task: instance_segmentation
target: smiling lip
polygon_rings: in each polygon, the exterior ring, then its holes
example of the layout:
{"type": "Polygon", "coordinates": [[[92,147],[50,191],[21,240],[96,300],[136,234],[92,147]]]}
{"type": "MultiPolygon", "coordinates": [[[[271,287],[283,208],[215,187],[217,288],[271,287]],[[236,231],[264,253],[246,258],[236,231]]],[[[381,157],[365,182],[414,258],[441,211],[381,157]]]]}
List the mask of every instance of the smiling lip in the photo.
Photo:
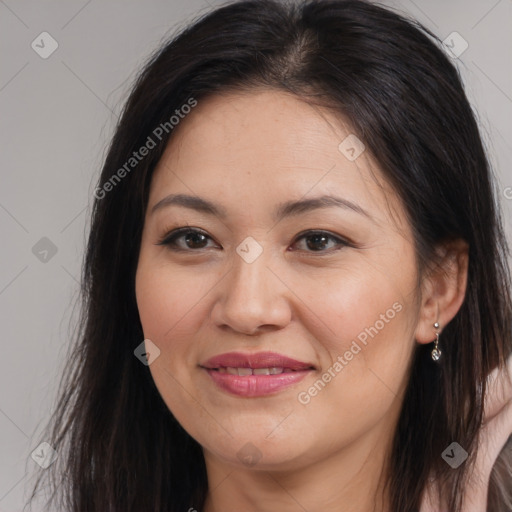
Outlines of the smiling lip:
{"type": "Polygon", "coordinates": [[[264,396],[281,390],[303,379],[307,374],[315,369],[311,363],[302,362],[277,353],[269,352],[263,352],[252,354],[247,354],[236,352],[232,352],[219,355],[212,358],[200,365],[210,376],[217,386],[223,390],[238,396],[251,397],[264,396]],[[244,375],[249,368],[255,370],[268,368],[271,374],[244,375]],[[242,369],[243,375],[237,375],[235,369],[242,369]]]}

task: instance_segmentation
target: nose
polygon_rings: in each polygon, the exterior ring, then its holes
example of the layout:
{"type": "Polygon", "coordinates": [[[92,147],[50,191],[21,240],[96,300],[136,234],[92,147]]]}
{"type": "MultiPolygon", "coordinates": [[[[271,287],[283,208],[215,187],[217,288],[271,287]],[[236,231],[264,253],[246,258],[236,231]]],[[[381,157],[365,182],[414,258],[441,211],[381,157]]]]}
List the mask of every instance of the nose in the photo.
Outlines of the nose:
{"type": "Polygon", "coordinates": [[[290,323],[292,315],[289,297],[290,291],[279,277],[276,271],[271,269],[264,251],[255,261],[248,263],[235,253],[232,269],[222,281],[221,287],[217,289],[218,296],[212,311],[212,320],[219,328],[249,335],[256,335],[264,332],[281,329],[290,323]]]}

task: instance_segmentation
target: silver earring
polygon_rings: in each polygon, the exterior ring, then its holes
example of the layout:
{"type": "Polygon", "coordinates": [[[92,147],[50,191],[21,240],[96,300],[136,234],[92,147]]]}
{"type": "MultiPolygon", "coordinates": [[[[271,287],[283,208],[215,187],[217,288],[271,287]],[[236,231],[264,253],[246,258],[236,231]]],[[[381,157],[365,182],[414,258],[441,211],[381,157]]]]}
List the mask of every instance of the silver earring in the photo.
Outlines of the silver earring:
{"type": "MultiPolygon", "coordinates": [[[[431,352],[431,356],[434,361],[438,361],[441,357],[442,353],[438,346],[439,344],[439,332],[436,332],[436,338],[434,347],[432,351],[431,352]]],[[[438,329],[440,326],[438,322],[434,322],[434,329],[438,329]]]]}

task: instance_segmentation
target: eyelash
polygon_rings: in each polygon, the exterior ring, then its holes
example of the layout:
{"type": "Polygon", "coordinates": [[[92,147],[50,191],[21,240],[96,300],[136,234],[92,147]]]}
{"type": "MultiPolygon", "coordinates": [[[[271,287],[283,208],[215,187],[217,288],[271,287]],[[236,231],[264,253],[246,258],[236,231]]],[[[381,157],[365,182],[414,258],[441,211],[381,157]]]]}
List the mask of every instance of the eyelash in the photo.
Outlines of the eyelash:
{"type": "MultiPolygon", "coordinates": [[[[166,246],[171,250],[177,252],[199,252],[207,248],[194,249],[177,247],[176,244],[176,240],[187,234],[193,233],[203,235],[211,240],[213,240],[207,233],[200,229],[188,227],[182,227],[171,231],[158,241],[156,245],[166,246]]],[[[344,247],[355,247],[355,245],[349,241],[324,230],[308,230],[298,234],[293,243],[294,244],[301,240],[317,235],[322,235],[333,240],[338,244],[338,248],[325,250],[313,251],[302,250],[302,252],[321,256],[330,254],[344,247]]]]}

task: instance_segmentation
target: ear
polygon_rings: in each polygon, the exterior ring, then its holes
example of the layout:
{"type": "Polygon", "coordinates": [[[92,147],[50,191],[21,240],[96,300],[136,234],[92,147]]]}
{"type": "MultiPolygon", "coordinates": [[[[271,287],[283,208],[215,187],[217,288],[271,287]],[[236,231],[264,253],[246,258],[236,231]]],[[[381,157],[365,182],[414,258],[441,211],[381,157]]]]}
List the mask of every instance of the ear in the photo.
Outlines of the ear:
{"type": "Polygon", "coordinates": [[[436,332],[440,332],[453,318],[459,310],[464,300],[467,286],[468,260],[468,245],[462,238],[441,244],[436,250],[439,261],[434,263],[425,273],[422,280],[419,318],[415,334],[416,341],[423,344],[430,343],[436,339],[436,332]],[[437,330],[433,325],[436,321],[441,325],[437,330]]]}

